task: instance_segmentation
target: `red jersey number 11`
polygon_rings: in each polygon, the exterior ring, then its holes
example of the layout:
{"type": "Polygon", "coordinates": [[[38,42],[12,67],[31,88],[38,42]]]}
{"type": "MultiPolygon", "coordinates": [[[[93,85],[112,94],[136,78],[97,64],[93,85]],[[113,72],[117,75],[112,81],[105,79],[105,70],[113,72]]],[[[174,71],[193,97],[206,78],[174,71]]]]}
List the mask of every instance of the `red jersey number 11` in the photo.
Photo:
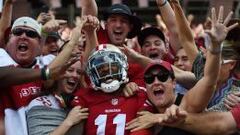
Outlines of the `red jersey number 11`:
{"type": "MultiPolygon", "coordinates": [[[[126,114],[119,114],[115,116],[113,120],[113,124],[116,124],[116,134],[114,135],[124,135],[126,120],[126,114]]],[[[106,114],[102,114],[98,116],[95,120],[95,125],[98,126],[97,129],[97,135],[105,135],[106,126],[107,122],[107,116],[106,114]]]]}

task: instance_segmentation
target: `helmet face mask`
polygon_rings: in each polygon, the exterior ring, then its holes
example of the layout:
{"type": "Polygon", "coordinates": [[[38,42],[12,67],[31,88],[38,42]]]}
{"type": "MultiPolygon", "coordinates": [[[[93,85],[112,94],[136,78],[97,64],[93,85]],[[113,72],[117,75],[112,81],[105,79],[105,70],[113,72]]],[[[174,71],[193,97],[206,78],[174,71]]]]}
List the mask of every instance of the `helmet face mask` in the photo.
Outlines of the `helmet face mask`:
{"type": "Polygon", "coordinates": [[[100,82],[106,82],[107,84],[107,81],[113,79],[120,80],[121,74],[120,67],[122,66],[118,64],[120,63],[114,62],[110,63],[108,63],[102,64],[96,67],[96,71],[98,72],[98,77],[100,82]]]}
{"type": "Polygon", "coordinates": [[[127,73],[128,66],[127,61],[126,55],[121,52],[118,48],[112,45],[106,44],[102,44],[104,45],[99,45],[89,58],[88,62],[87,71],[88,75],[90,78],[92,85],[95,90],[99,90],[99,89],[107,93],[110,93],[118,90],[121,85],[122,84],[128,82],[127,73]],[[102,49],[98,49],[99,47],[104,46],[102,49]]]}

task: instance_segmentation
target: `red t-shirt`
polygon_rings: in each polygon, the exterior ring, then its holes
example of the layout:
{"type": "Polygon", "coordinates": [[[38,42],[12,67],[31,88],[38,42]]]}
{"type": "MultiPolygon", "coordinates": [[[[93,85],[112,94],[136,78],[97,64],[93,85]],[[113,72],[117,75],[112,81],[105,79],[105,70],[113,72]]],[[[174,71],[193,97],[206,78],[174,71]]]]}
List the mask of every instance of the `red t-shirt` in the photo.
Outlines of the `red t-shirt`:
{"type": "Polygon", "coordinates": [[[129,65],[129,66],[128,72],[129,82],[135,82],[135,83],[139,85],[137,86],[145,87],[144,78],[143,80],[144,72],[144,68],[139,65],[138,63],[134,63],[130,62],[129,65]]]}
{"type": "Polygon", "coordinates": [[[234,120],[235,119],[237,125],[237,129],[238,127],[240,130],[240,104],[238,105],[231,110],[231,112],[233,116],[234,120]]]}
{"type": "MultiPolygon", "coordinates": [[[[43,81],[41,80],[38,80],[18,85],[14,85],[7,88],[4,89],[6,90],[2,90],[0,95],[1,97],[1,99],[4,105],[4,108],[10,108],[18,110],[16,109],[23,107],[23,106],[27,106],[30,101],[38,96],[39,94],[42,90],[43,85],[43,81]]],[[[32,67],[35,69],[39,69],[39,67],[40,66],[36,65],[32,67]]]]}
{"type": "Polygon", "coordinates": [[[34,81],[36,82],[32,82],[20,85],[13,86],[9,89],[7,91],[9,92],[10,100],[12,100],[14,105],[14,108],[17,109],[23,106],[29,105],[27,104],[33,99],[37,97],[35,96],[38,96],[42,89],[43,83],[42,81],[34,81]]]}
{"type": "Polygon", "coordinates": [[[110,43],[110,41],[106,30],[104,30],[101,26],[100,28],[97,32],[97,35],[99,44],[105,44],[110,43]]]}
{"type": "MultiPolygon", "coordinates": [[[[76,94],[78,98],[74,100],[74,104],[89,108],[89,114],[85,127],[86,135],[94,135],[98,134],[113,135],[117,134],[120,135],[130,135],[132,134],[128,131],[130,130],[125,130],[125,124],[133,119],[137,117],[137,112],[141,110],[150,110],[150,105],[146,102],[147,98],[145,91],[141,90],[135,95],[129,98],[124,97],[122,94],[112,93],[105,93],[100,90],[96,91],[92,89],[80,89],[76,94]]],[[[135,135],[150,134],[150,132],[146,130],[145,130],[138,132],[134,133],[135,135]]]]}

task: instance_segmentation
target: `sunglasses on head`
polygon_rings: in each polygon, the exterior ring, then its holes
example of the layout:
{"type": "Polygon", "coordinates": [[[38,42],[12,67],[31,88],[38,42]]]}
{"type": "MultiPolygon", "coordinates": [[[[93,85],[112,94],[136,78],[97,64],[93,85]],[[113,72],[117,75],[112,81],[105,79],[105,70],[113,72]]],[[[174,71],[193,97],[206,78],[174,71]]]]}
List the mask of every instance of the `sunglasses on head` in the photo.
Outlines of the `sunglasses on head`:
{"type": "Polygon", "coordinates": [[[170,73],[168,72],[159,72],[156,74],[151,73],[144,75],[144,82],[148,84],[152,84],[154,81],[157,76],[157,78],[158,80],[162,82],[166,82],[168,79],[170,75],[170,73]]]}
{"type": "Polygon", "coordinates": [[[31,38],[38,38],[36,37],[40,38],[40,37],[36,31],[31,30],[27,29],[17,28],[12,31],[13,35],[17,36],[21,36],[24,32],[26,35],[27,36],[31,38]]]}

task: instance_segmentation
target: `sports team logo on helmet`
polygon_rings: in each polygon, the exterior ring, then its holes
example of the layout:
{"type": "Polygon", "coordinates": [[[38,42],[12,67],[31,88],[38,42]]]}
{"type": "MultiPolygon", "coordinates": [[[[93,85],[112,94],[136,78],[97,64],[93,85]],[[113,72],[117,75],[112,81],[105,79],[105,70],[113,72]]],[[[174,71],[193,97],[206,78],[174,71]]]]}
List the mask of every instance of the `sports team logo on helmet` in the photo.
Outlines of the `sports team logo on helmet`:
{"type": "Polygon", "coordinates": [[[122,84],[128,82],[127,72],[128,68],[127,58],[125,54],[121,52],[121,50],[115,46],[110,44],[102,44],[98,46],[97,46],[90,56],[88,60],[87,71],[89,78],[90,76],[91,83],[93,87],[95,90],[99,90],[99,89],[107,93],[113,92],[117,90],[118,90],[121,85],[122,84]]]}

